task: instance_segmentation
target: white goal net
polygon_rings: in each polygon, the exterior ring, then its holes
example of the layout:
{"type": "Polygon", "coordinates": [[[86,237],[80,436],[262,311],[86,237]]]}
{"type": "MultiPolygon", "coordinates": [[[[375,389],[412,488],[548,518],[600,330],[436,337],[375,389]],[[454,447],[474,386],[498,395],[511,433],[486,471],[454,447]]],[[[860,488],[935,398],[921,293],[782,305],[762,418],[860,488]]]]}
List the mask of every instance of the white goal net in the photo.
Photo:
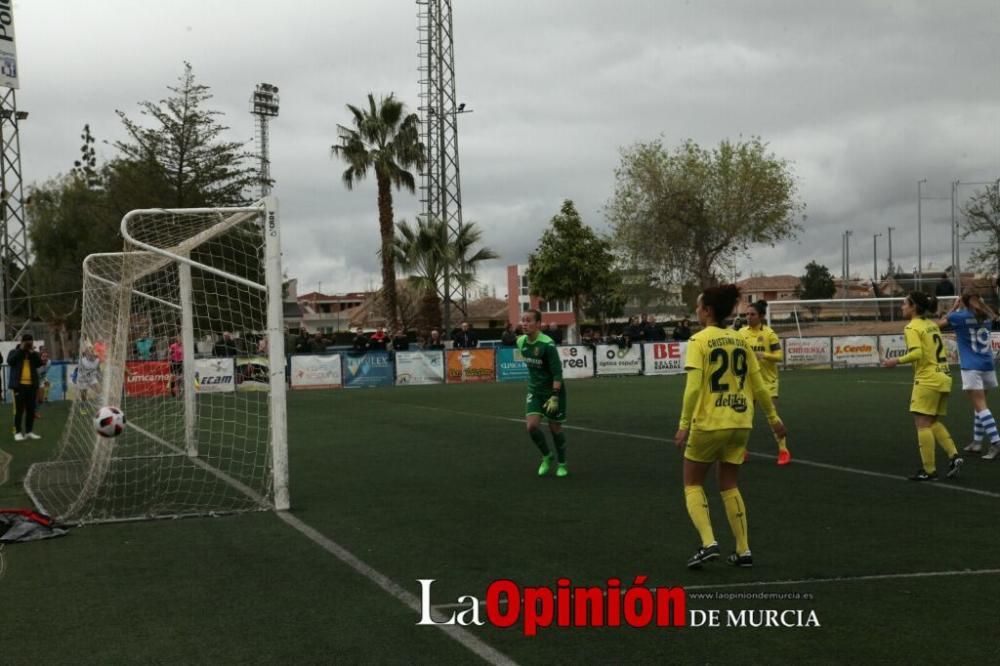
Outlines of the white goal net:
{"type": "Polygon", "coordinates": [[[132,211],[123,220],[124,251],[90,256],[84,261],[81,356],[72,375],[73,408],[54,459],[31,466],[24,485],[39,509],[61,521],[80,523],[288,508],[285,384],[280,253],[275,199],[269,198],[247,208],[132,211]],[[128,422],[123,434],[111,440],[97,435],[93,417],[103,405],[121,406],[128,422]]]}

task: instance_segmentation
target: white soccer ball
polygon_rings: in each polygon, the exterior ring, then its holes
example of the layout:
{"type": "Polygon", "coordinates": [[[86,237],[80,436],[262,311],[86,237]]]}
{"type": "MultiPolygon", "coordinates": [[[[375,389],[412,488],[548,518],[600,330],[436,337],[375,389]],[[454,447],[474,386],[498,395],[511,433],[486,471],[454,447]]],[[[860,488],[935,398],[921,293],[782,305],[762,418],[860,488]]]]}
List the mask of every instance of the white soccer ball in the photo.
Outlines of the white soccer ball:
{"type": "Polygon", "coordinates": [[[109,438],[116,437],[124,431],[126,421],[124,413],[118,407],[106,406],[99,409],[94,421],[96,431],[100,436],[109,438]]]}

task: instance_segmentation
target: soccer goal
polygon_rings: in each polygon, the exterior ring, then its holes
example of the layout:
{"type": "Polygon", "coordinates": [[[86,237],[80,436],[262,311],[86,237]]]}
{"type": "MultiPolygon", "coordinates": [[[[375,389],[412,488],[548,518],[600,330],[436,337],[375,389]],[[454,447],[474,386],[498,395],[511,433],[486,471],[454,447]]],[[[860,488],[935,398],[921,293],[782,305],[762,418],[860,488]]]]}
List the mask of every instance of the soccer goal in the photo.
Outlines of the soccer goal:
{"type": "Polygon", "coordinates": [[[285,370],[279,230],[276,199],[267,198],[250,207],[220,209],[136,210],[122,220],[123,252],[91,255],[84,261],[81,356],[70,385],[75,394],[70,415],[54,459],[31,466],[25,481],[27,491],[39,509],[63,522],[86,523],[289,508],[285,397],[285,370]],[[115,438],[104,438],[95,431],[94,416],[103,405],[120,406],[128,419],[124,433],[115,438]]]}

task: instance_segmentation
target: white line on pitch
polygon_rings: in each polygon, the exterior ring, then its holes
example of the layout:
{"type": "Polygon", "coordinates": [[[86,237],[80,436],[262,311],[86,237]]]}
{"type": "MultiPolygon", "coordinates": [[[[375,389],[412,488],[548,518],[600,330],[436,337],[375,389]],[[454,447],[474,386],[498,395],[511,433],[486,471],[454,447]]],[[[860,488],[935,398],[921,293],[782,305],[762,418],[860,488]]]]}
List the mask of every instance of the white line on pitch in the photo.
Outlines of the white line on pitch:
{"type": "MultiPolygon", "coordinates": [[[[812,461],[800,458],[793,458],[794,465],[800,465],[873,477],[902,481],[909,481],[906,477],[885,473],[831,464],[812,461]]],[[[642,440],[668,443],[672,444],[673,440],[668,438],[613,431],[568,425],[562,425],[563,429],[642,440]]],[[[415,408],[504,421],[523,423],[523,419],[470,412],[406,403],[394,403],[394,405],[403,405],[415,408]]],[[[1000,493],[961,486],[950,482],[926,482],[922,485],[1000,499],[1000,493]]],[[[776,459],[775,455],[760,453],[753,451],[748,451],[750,456],[768,459],[776,459]]]]}
{"type": "MultiPolygon", "coordinates": [[[[708,585],[683,585],[684,591],[723,590],[742,588],[778,586],[791,586],[808,585],[820,583],[842,583],[921,578],[965,576],[990,575],[1000,575],[1000,568],[974,570],[955,570],[868,575],[819,578],[791,579],[737,583],[724,583],[708,585]]],[[[470,608],[467,604],[450,603],[433,605],[434,609],[443,611],[470,608]]],[[[498,601],[503,606],[507,602],[506,596],[498,601]]],[[[479,600],[479,606],[485,605],[485,601],[479,600]]],[[[704,600],[695,596],[695,600],[704,600]]]]}
{"type": "MultiPolygon", "coordinates": [[[[349,551],[314,528],[287,512],[276,512],[277,517],[358,573],[407,606],[419,616],[422,611],[418,598],[358,558],[349,551]]],[[[460,626],[436,624],[434,626],[487,662],[499,666],[516,666],[516,662],[488,645],[460,626]]],[[[191,462],[211,473],[235,488],[263,506],[269,504],[265,498],[237,480],[198,458],[190,458],[191,462]]],[[[175,451],[185,453],[161,438],[133,424],[129,424],[148,437],[175,451]]],[[[446,618],[435,617],[435,622],[444,622],[446,618]]]]}
{"type": "Polygon", "coordinates": [[[1000,575],[1000,568],[993,568],[989,569],[969,570],[953,570],[887,574],[881,574],[819,578],[812,578],[793,580],[759,581],[740,583],[684,586],[685,590],[701,590],[758,587],[784,585],[806,585],[816,583],[858,582],[884,580],[924,578],[957,576],[1000,575]]]}
{"type": "MultiPolygon", "coordinates": [[[[276,512],[279,518],[341,561],[411,609],[419,616],[421,612],[421,603],[418,598],[358,558],[346,549],[294,516],[286,512],[276,512]]],[[[467,630],[455,625],[434,624],[434,626],[490,664],[516,666],[516,662],[485,643],[467,630]]],[[[447,618],[435,617],[435,622],[444,622],[447,618]]]]}

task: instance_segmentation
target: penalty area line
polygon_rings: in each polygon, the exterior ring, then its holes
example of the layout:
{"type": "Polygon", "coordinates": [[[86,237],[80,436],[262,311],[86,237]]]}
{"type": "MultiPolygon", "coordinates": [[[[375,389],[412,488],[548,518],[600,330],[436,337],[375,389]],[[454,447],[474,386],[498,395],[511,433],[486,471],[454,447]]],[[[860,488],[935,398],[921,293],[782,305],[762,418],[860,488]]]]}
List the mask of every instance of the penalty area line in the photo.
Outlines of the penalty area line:
{"type": "MultiPolygon", "coordinates": [[[[913,483],[903,476],[813,461],[800,458],[793,458],[792,464],[859,475],[913,483]]],[[[618,437],[673,444],[673,440],[668,438],[568,425],[563,424],[563,429],[618,437]]],[[[515,418],[406,403],[395,402],[395,406],[403,405],[414,408],[467,416],[519,423],[523,423],[523,418],[515,418]]],[[[922,484],[926,486],[1000,499],[1000,493],[956,485],[952,482],[941,481],[922,484]]],[[[772,460],[776,459],[776,455],[748,451],[749,456],[772,460]]]]}

